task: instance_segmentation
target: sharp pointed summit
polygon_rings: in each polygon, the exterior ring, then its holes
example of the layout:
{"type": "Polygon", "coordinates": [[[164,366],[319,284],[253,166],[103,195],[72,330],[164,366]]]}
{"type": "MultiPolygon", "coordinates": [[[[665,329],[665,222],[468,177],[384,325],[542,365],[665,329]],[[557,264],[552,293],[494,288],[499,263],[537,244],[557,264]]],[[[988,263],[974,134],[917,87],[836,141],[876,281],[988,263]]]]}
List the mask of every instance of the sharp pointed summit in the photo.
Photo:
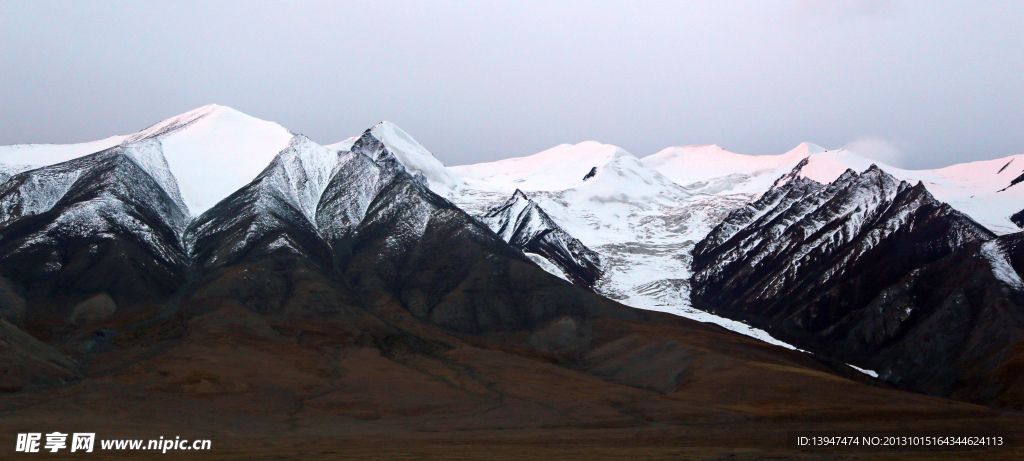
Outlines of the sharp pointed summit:
{"type": "Polygon", "coordinates": [[[326,146],[339,151],[361,150],[377,162],[394,162],[402,167],[411,175],[439,195],[450,198],[456,188],[463,186],[463,181],[407,133],[396,125],[388,121],[383,121],[364,131],[363,136],[351,138],[326,146]]]}

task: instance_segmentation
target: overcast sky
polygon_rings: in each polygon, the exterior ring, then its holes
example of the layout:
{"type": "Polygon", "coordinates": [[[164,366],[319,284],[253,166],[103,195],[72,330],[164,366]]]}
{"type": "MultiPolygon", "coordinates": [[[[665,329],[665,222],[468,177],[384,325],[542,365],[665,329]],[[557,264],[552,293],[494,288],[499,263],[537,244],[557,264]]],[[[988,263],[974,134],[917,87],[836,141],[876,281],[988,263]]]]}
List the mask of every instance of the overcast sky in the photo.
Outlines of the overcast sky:
{"type": "Polygon", "coordinates": [[[596,140],[620,146],[640,157],[669,146],[713,143],[742,154],[778,154],[806,140],[830,148],[848,146],[901,167],[923,168],[1024,153],[1024,1],[865,1],[839,0],[656,2],[486,1],[464,2],[230,2],[0,2],[0,144],[78,142],[137,131],[155,122],[208,103],[226,105],[328,144],[352,136],[381,120],[396,122],[449,166],[531,154],[562,143],[596,140]]]}

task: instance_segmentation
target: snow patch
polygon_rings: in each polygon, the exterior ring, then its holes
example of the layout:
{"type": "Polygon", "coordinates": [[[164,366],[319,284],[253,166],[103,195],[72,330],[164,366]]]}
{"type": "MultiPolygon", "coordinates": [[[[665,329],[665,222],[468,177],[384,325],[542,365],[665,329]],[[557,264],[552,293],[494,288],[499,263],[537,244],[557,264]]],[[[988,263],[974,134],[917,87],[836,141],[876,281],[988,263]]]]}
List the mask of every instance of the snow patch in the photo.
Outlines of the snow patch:
{"type": "Polygon", "coordinates": [[[562,280],[572,283],[562,270],[542,256],[531,252],[524,252],[525,255],[545,271],[562,279],[562,280]]]}
{"type": "Polygon", "coordinates": [[[981,255],[989,262],[996,278],[1013,288],[1020,290],[1024,290],[1024,282],[1016,271],[1012,266],[1005,251],[1000,245],[998,240],[994,239],[982,244],[980,250],[981,255]]]}
{"type": "Polygon", "coordinates": [[[873,378],[878,378],[878,374],[874,371],[861,368],[858,367],[850,364],[845,364],[848,366],[857,371],[869,376],[873,378]]]}

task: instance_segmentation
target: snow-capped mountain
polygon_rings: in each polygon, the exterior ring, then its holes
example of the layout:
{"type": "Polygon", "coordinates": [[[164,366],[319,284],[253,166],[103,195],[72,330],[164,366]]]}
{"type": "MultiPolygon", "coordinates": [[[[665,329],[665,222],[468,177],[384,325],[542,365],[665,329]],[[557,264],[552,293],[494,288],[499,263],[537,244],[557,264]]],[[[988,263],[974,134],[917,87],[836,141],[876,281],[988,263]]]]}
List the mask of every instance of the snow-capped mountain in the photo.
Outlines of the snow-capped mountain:
{"type": "Polygon", "coordinates": [[[593,287],[602,273],[599,256],[561,228],[534,202],[518,189],[504,204],[490,210],[479,218],[504,240],[513,246],[523,251],[542,267],[550,264],[556,267],[545,269],[579,285],[593,287]]]}
{"type": "MultiPolygon", "coordinates": [[[[943,277],[922,279],[918,274],[930,265],[949,266],[939,262],[966,248],[989,248],[995,235],[963,213],[935,199],[920,181],[915,186],[897,179],[873,165],[861,174],[849,170],[827,186],[798,175],[808,162],[800,162],[791,175],[783,178],[757,201],[735,211],[694,248],[693,302],[699,307],[767,329],[772,334],[825,357],[876,371],[882,379],[917,391],[932,391],[964,378],[972,367],[954,365],[978,360],[983,354],[965,339],[976,335],[971,330],[991,331],[987,321],[980,326],[948,317],[940,306],[953,302],[965,304],[962,316],[978,310],[976,304],[962,300],[963,293],[950,293],[940,302],[919,304],[909,292],[928,290],[920,283],[931,284],[943,277]],[[939,361],[919,360],[922,356],[933,356],[939,361]],[[943,328],[928,323],[945,322],[943,328]]],[[[984,253],[993,263],[984,266],[991,286],[1003,273],[1003,278],[1018,277],[1014,270],[1001,252],[984,253]]],[[[985,353],[1010,347],[1010,343],[991,338],[985,353]]],[[[1020,318],[1020,314],[992,316],[1001,324],[1020,318]]]]}
{"type": "Polygon", "coordinates": [[[850,169],[861,173],[874,164],[894,177],[911,183],[921,182],[937,200],[948,203],[998,234],[1017,232],[1022,228],[1011,220],[1012,215],[1024,209],[1024,187],[1018,185],[1024,172],[1024,155],[1015,155],[998,159],[959,164],[932,170],[910,170],[893,167],[861,156],[846,149],[828,150],[809,143],[803,143],[785,154],[777,155],[746,155],[729,152],[715,146],[693,146],[669,148],[643,159],[644,164],[657,170],[690,191],[717,195],[732,194],[750,194],[755,197],[767,190],[777,178],[789,172],[800,162],[806,159],[808,164],[800,170],[800,175],[826,185],[850,169]]]}
{"type": "Polygon", "coordinates": [[[875,166],[862,173],[848,171],[827,186],[802,177],[777,185],[757,201],[732,213],[694,248],[694,299],[713,305],[716,309],[783,319],[798,329],[818,331],[831,327],[842,315],[841,305],[857,305],[863,297],[871,298],[876,294],[868,288],[892,283],[916,266],[945,256],[969,243],[993,238],[992,233],[961,213],[934,199],[920,183],[914,186],[894,178],[875,166]],[[838,289],[845,284],[850,284],[846,290],[838,289]]]}
{"type": "MultiPolygon", "coordinates": [[[[1017,335],[1012,314],[960,299],[967,294],[932,289],[944,297],[922,302],[933,280],[962,282],[1008,306],[1024,288],[1015,234],[993,239],[1014,229],[1013,216],[1023,209],[1024,156],[923,171],[903,170],[873,163],[846,150],[829,150],[805,143],[782,155],[752,156],[730,153],[716,146],[677,147],[640,159],[617,147],[592,141],[556,147],[527,157],[448,168],[408,134],[386,121],[328,147],[228,108],[211,105],[174,117],[134,134],[68,146],[37,145],[0,147],[0,314],[35,336],[64,338],[83,351],[98,346],[85,330],[102,325],[123,325],[176,310],[180,300],[192,310],[216,309],[225,300],[261,315],[358,316],[362,309],[388,304],[387,322],[419,322],[465,334],[535,328],[556,318],[600,311],[621,318],[648,318],[560,281],[558,277],[630,306],[697,319],[793,349],[758,327],[821,356],[873,370],[894,384],[945,394],[963,392],[980,402],[1009,397],[956,383],[966,375],[936,375],[910,358],[938,333],[915,322],[948,317],[936,304],[953,303],[1011,327],[979,330],[969,338],[994,337],[985,350],[1003,354],[1017,335]],[[964,281],[950,261],[980,267],[981,276],[964,281]]],[[[934,359],[976,364],[979,355],[939,353],[932,349],[934,359]]],[[[989,375],[1005,362],[970,371],[989,375]]]]}
{"type": "Polygon", "coordinates": [[[184,280],[189,262],[179,238],[188,218],[181,208],[149,174],[135,162],[127,147],[118,146],[66,162],[16,174],[0,186],[0,202],[4,219],[0,229],[0,275],[7,285],[18,287],[6,303],[22,304],[21,312],[7,318],[16,318],[28,324],[29,332],[46,337],[64,332],[73,325],[104,321],[110,322],[127,321],[152,312],[153,306],[176,291],[184,280]]]}
{"type": "MultiPolygon", "coordinates": [[[[598,312],[594,301],[600,298],[585,291],[548,274],[476,219],[434,191],[428,174],[411,166],[407,156],[393,151],[388,138],[379,139],[371,128],[356,140],[341,157],[317,208],[317,227],[329,246],[336,270],[347,283],[377,304],[390,300],[399,303],[414,319],[463,333],[513,330],[540,325],[566,313],[598,312]]],[[[395,322],[408,322],[406,318],[389,313],[395,322]]]]}
{"type": "MultiPolygon", "coordinates": [[[[394,160],[415,178],[429,187],[436,193],[442,196],[450,196],[454,190],[462,185],[462,181],[413,138],[391,122],[383,121],[367,130],[362,136],[369,136],[379,142],[375,152],[364,152],[376,161],[381,160],[377,157],[386,149],[394,160]]],[[[325,146],[338,151],[346,151],[351,150],[353,145],[359,137],[352,137],[340,142],[325,146]]]]}
{"type": "Polygon", "coordinates": [[[186,232],[185,241],[197,263],[208,269],[232,263],[256,251],[286,250],[299,252],[326,266],[330,265],[325,246],[320,242],[315,225],[316,208],[338,160],[337,152],[314,143],[304,136],[295,136],[288,147],[280,152],[256,179],[195,219],[186,232]]]}
{"type": "Polygon", "coordinates": [[[808,143],[804,143],[783,155],[746,155],[729,152],[716,145],[670,147],[642,159],[643,164],[656,170],[691,192],[716,195],[739,194],[759,195],[768,189],[779,176],[790,170],[798,163],[812,154],[824,152],[823,148],[808,143]]]}
{"type": "Polygon", "coordinates": [[[167,190],[171,196],[180,195],[190,215],[197,216],[255,178],[279,152],[286,148],[294,135],[276,123],[260,120],[224,106],[208,105],[162,121],[143,130],[129,135],[115,136],[98,141],[69,145],[21,145],[0,147],[0,164],[42,166],[53,165],[115,146],[129,146],[141,144],[139,157],[158,159],[163,161],[139,161],[141,165],[166,188],[179,190],[167,190]]]}
{"type": "Polygon", "coordinates": [[[452,171],[464,178],[465,186],[451,200],[482,220],[492,208],[499,207],[517,190],[523,191],[555,224],[600,256],[602,276],[594,287],[596,292],[634,307],[668,312],[719,325],[776,344],[782,344],[763,332],[736,321],[719,317],[692,308],[689,301],[690,249],[733,209],[751,200],[752,194],[713,195],[691,192],[619,147],[590,141],[572,145],[562,145],[530,156],[474,165],[451,167],[452,171]]]}

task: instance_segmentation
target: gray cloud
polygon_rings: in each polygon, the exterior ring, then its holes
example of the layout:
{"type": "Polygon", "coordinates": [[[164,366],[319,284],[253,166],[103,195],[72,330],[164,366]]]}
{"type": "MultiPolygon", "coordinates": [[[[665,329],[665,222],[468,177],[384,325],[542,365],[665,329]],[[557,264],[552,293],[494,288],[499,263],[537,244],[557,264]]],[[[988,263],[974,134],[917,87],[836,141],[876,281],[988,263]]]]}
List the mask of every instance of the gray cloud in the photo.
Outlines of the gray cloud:
{"type": "Polygon", "coordinates": [[[795,10],[800,14],[812,17],[839,19],[846,19],[868,17],[877,17],[888,16],[894,13],[897,5],[891,0],[797,0],[795,10]]]}
{"type": "Polygon", "coordinates": [[[137,130],[156,121],[208,103],[219,103],[283,125],[326,144],[348,137],[385,118],[397,123],[448,164],[462,164],[530,154],[560,143],[592,139],[616,144],[639,156],[651,154],[666,146],[715,143],[734,151],[753,154],[782,153],[804,140],[835,148],[864,133],[905,141],[906,167],[928,167],[1024,152],[1019,128],[1024,125],[1024,44],[1019,29],[1024,20],[1024,2],[826,2],[821,13],[792,14],[808,4],[792,1],[651,2],[533,1],[270,2],[226,0],[218,2],[0,2],[0,144],[84,141],[137,130]]]}
{"type": "Polygon", "coordinates": [[[894,143],[881,137],[873,136],[862,137],[847,145],[845,148],[859,155],[878,161],[887,165],[898,167],[904,167],[907,159],[906,155],[903,150],[894,143]]]}

